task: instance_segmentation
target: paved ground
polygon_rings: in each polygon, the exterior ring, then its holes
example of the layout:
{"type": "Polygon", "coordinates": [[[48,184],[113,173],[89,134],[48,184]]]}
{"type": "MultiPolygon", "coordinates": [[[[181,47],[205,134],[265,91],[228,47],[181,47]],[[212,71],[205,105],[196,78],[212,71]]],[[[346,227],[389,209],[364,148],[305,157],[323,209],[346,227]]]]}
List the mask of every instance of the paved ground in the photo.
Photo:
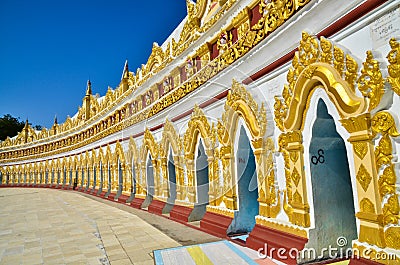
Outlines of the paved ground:
{"type": "Polygon", "coordinates": [[[0,264],[116,264],[154,264],[153,257],[153,250],[175,247],[195,242],[211,242],[219,239],[164,218],[125,206],[104,200],[100,202],[76,192],[46,189],[1,188],[0,193],[0,264]],[[157,226],[163,226],[168,235],[148,223],[140,218],[149,219],[157,226]],[[124,211],[119,208],[127,207],[124,211]]]}
{"type": "MultiPolygon", "coordinates": [[[[264,265],[283,264],[269,259],[259,259],[257,252],[199,231],[161,216],[156,215],[124,205],[82,193],[61,190],[25,188],[0,188],[0,265],[5,264],[109,264],[113,265],[126,264],[154,264],[156,258],[158,264],[260,264],[264,265]],[[157,256],[153,257],[153,250],[160,250],[155,252],[157,256]],[[202,243],[217,242],[209,244],[202,243]],[[179,246],[190,246],[184,248],[179,246]]],[[[337,265],[348,264],[348,260],[337,265]]]]}

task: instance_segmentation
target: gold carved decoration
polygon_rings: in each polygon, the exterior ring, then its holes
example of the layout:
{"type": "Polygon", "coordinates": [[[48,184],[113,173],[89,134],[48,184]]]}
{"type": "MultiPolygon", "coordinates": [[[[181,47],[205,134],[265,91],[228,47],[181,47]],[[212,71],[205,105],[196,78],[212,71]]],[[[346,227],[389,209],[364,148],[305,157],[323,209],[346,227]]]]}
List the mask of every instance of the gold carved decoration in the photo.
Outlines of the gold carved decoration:
{"type": "MultiPolygon", "coordinates": [[[[32,148],[30,144],[24,144],[25,149],[20,151],[11,151],[11,147],[14,145],[14,140],[9,138],[4,141],[0,145],[10,151],[6,152],[0,152],[0,157],[1,161],[14,162],[24,159],[37,159],[72,151],[97,141],[105,137],[146,119],[152,116],[173,104],[214,76],[235,61],[240,58],[267,36],[264,31],[264,25],[269,24],[269,19],[274,20],[273,16],[265,20],[263,16],[257,24],[251,29],[247,31],[243,31],[244,35],[239,38],[237,42],[230,47],[221,55],[194,75],[196,76],[179,87],[179,83],[175,84],[176,88],[172,92],[161,98],[149,108],[145,108],[142,104],[141,95],[132,101],[130,107],[127,103],[120,111],[113,113],[107,113],[112,109],[119,105],[123,99],[139,86],[143,84],[151,75],[145,75],[147,66],[143,65],[142,69],[138,69],[135,76],[127,70],[127,63],[123,73],[123,79],[119,87],[114,90],[109,88],[104,98],[100,101],[95,97],[91,95],[90,102],[93,102],[91,111],[90,118],[87,122],[83,123],[81,119],[67,117],[66,122],[57,126],[57,137],[52,139],[44,138],[35,141],[41,146],[32,148]],[[134,111],[132,116],[128,112],[131,107],[134,111]],[[86,130],[83,134],[80,130],[86,130]]],[[[201,27],[200,31],[203,32],[216,22],[237,0],[231,0],[226,2],[216,14],[201,27]]],[[[165,61],[171,62],[171,45],[168,43],[164,56],[165,61]]],[[[289,19],[288,14],[293,14],[293,6],[281,6],[286,10],[283,19],[289,19]]],[[[309,1],[305,0],[296,4],[295,10],[309,1]]],[[[185,45],[181,45],[179,49],[182,51],[191,42],[185,42],[185,45]]],[[[235,21],[243,25],[250,22],[245,20],[235,21]]],[[[271,6],[265,9],[263,14],[268,14],[267,10],[275,8],[271,6]]],[[[153,54],[159,53],[161,57],[161,52],[156,51],[153,54]]],[[[243,14],[238,14],[238,17],[243,17],[243,14]]],[[[44,137],[45,132],[40,137],[44,137]]]]}
{"type": "Polygon", "coordinates": [[[400,219],[400,210],[398,196],[396,192],[396,184],[397,178],[394,164],[392,162],[393,156],[392,137],[396,137],[400,136],[399,132],[397,130],[395,120],[391,113],[384,111],[380,111],[373,116],[371,124],[373,133],[376,138],[381,133],[381,138],[375,148],[375,157],[378,173],[381,172],[378,181],[379,189],[379,193],[384,202],[382,206],[383,208],[383,221],[384,225],[397,224],[400,219]]]}
{"type": "Polygon", "coordinates": [[[237,208],[235,189],[230,189],[237,184],[235,173],[233,169],[234,148],[230,148],[234,144],[232,140],[238,132],[239,119],[242,118],[246,127],[250,133],[248,136],[251,142],[256,160],[256,169],[259,191],[259,199],[260,205],[259,214],[263,216],[274,217],[280,212],[280,198],[275,183],[275,176],[273,156],[274,149],[274,143],[272,139],[265,137],[267,126],[266,110],[263,103],[260,107],[245,86],[234,80],[233,80],[231,89],[228,93],[227,100],[224,107],[224,112],[222,115],[222,121],[219,121],[217,127],[219,141],[222,145],[221,150],[221,157],[223,168],[223,173],[225,186],[230,188],[226,190],[224,201],[228,208],[234,210],[237,208]]]}
{"type": "MultiPolygon", "coordinates": [[[[213,149],[214,145],[212,138],[212,128],[209,123],[203,111],[196,104],[193,110],[191,118],[188,123],[188,127],[184,135],[183,139],[183,143],[184,153],[187,171],[188,184],[187,191],[187,195],[190,202],[194,203],[197,197],[197,194],[195,186],[195,177],[196,171],[194,162],[197,145],[200,137],[203,139],[204,146],[207,157],[209,158],[213,155],[211,153],[213,149]]],[[[208,159],[209,165],[208,172],[209,182],[213,184],[215,178],[213,168],[214,165],[211,160],[212,159],[208,159]]],[[[212,190],[208,193],[212,193],[215,191],[212,190]]]]}
{"type": "MultiPolygon", "coordinates": [[[[347,119],[344,119],[340,120],[340,121],[345,128],[349,133],[353,133],[363,131],[369,131],[369,130],[371,126],[371,118],[370,113],[366,113],[355,117],[351,117],[347,119]]],[[[367,140],[369,139],[365,139],[363,140],[367,140]]]]}
{"type": "Polygon", "coordinates": [[[385,240],[387,244],[388,247],[399,250],[400,248],[400,227],[398,226],[394,227],[389,227],[385,232],[385,240]]]}
{"type": "Polygon", "coordinates": [[[388,81],[391,85],[391,87],[396,94],[400,96],[400,45],[398,41],[395,40],[397,39],[392,38],[389,43],[392,50],[388,53],[387,57],[389,64],[388,69],[388,73],[389,75],[387,79],[388,81]]]}
{"type": "Polygon", "coordinates": [[[300,180],[300,176],[296,168],[294,168],[293,172],[291,177],[294,182],[297,187],[298,185],[300,180]]]}
{"type": "Polygon", "coordinates": [[[364,158],[368,151],[368,143],[366,142],[355,142],[353,145],[353,147],[354,151],[359,158],[362,159],[364,158]]]}
{"type": "MultiPolygon", "coordinates": [[[[288,84],[285,85],[282,93],[282,97],[275,96],[274,117],[276,124],[281,131],[302,129],[304,121],[303,113],[308,109],[311,96],[316,87],[323,87],[331,100],[335,105],[341,117],[344,118],[363,113],[366,108],[366,103],[364,99],[357,96],[354,89],[358,67],[356,60],[352,58],[350,54],[345,54],[343,50],[333,44],[327,39],[323,38],[319,41],[313,36],[303,31],[302,36],[298,49],[292,61],[292,67],[288,70],[287,79],[288,84]]],[[[375,100],[375,94],[367,94],[375,100]]]]}
{"type": "Polygon", "coordinates": [[[310,1],[306,0],[294,1],[286,0],[276,0],[272,1],[260,1],[260,13],[264,15],[263,19],[258,23],[264,26],[264,34],[267,34],[273,31],[280,26],[290,17],[295,13],[295,11],[310,1]]]}
{"type": "Polygon", "coordinates": [[[360,184],[364,191],[367,191],[368,187],[372,180],[372,178],[363,164],[361,164],[361,165],[356,176],[356,178],[360,184]]]}
{"type": "Polygon", "coordinates": [[[260,216],[256,216],[256,223],[273,229],[284,232],[290,234],[305,238],[308,238],[308,235],[307,230],[300,228],[302,227],[297,227],[272,221],[271,219],[260,216]]]}
{"type": "Polygon", "coordinates": [[[306,189],[304,186],[304,170],[301,163],[297,163],[299,159],[303,160],[303,156],[302,133],[299,131],[292,131],[294,132],[282,133],[279,137],[278,143],[279,145],[279,150],[283,155],[285,166],[286,189],[284,191],[284,197],[283,208],[291,223],[304,227],[309,227],[310,225],[309,207],[306,201],[307,199],[306,189]],[[295,163],[290,157],[296,152],[298,157],[295,163]],[[302,194],[297,190],[301,188],[303,189],[302,194]],[[297,186],[301,183],[303,184],[298,187],[297,186]],[[295,182],[299,180],[297,184],[295,182]]]}
{"type": "Polygon", "coordinates": [[[178,200],[184,200],[186,196],[186,191],[184,187],[185,186],[184,179],[184,171],[182,159],[182,143],[180,135],[176,131],[173,124],[166,118],[162,135],[162,139],[160,145],[160,154],[162,170],[163,177],[166,179],[166,185],[163,192],[169,193],[168,168],[168,160],[170,148],[171,147],[173,154],[173,158],[175,167],[176,175],[176,192],[178,200]]]}
{"type": "Polygon", "coordinates": [[[363,64],[363,68],[361,71],[361,75],[358,79],[357,83],[358,85],[358,89],[362,92],[363,96],[369,99],[369,111],[373,110],[378,106],[385,91],[384,88],[384,80],[381,73],[380,68],[379,62],[373,58],[373,55],[371,51],[368,51],[366,60],[363,64]]]}
{"type": "Polygon", "coordinates": [[[375,208],[372,202],[367,198],[363,198],[360,202],[360,209],[362,212],[374,214],[375,212],[375,208]]]}
{"type": "MultiPolygon", "coordinates": [[[[394,251],[387,248],[383,249],[381,248],[377,248],[373,246],[364,244],[359,244],[355,241],[353,244],[354,253],[359,253],[360,257],[371,260],[377,262],[379,261],[378,265],[379,264],[392,265],[396,265],[400,263],[400,256],[395,252],[394,251]]],[[[394,235],[389,238],[389,242],[398,238],[397,235],[392,234],[394,235]]]]}
{"type": "Polygon", "coordinates": [[[225,207],[221,207],[215,206],[207,205],[207,211],[210,212],[225,216],[231,217],[233,220],[234,216],[234,211],[226,208],[225,207]]]}

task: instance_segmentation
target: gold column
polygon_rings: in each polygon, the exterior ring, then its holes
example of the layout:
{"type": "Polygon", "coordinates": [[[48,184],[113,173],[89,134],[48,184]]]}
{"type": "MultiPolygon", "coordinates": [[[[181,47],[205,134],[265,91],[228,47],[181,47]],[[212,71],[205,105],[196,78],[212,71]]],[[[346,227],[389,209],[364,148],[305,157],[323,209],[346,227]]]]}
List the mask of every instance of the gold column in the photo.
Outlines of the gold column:
{"type": "Polygon", "coordinates": [[[186,164],[186,169],[188,181],[187,190],[187,194],[188,198],[191,203],[195,203],[196,201],[196,193],[195,178],[194,159],[194,154],[190,154],[185,154],[186,164]]]}
{"type": "MultiPolygon", "coordinates": [[[[126,169],[125,164],[121,163],[121,173],[122,175],[121,180],[122,178],[121,192],[124,191],[126,191],[125,186],[126,188],[126,169]]],[[[119,170],[118,172],[118,183],[119,181],[119,170]]]]}
{"type": "Polygon", "coordinates": [[[118,181],[118,165],[116,164],[110,164],[111,181],[111,190],[115,191],[116,189],[117,191],[118,181]]]}
{"type": "Polygon", "coordinates": [[[163,180],[162,187],[162,196],[168,198],[166,197],[170,197],[169,181],[168,162],[168,160],[166,156],[164,156],[158,161],[160,161],[161,167],[160,174],[162,174],[161,176],[162,182],[163,180]]]}
{"type": "Polygon", "coordinates": [[[153,170],[154,179],[155,191],[154,190],[156,196],[161,196],[163,192],[163,180],[164,179],[160,178],[160,160],[158,159],[154,159],[152,160],[154,169],[153,170]]]}
{"type": "Polygon", "coordinates": [[[82,168],[80,167],[79,166],[77,172],[78,170],[78,179],[77,184],[79,188],[82,184],[82,168]]]}
{"type": "Polygon", "coordinates": [[[101,167],[99,163],[96,167],[96,184],[95,188],[98,189],[99,189],[101,180],[101,176],[100,171],[101,173],[101,167]]]}
{"type": "Polygon", "coordinates": [[[292,131],[294,132],[282,133],[279,138],[279,142],[280,150],[283,154],[285,162],[286,192],[284,209],[291,223],[304,227],[309,227],[310,225],[309,205],[307,201],[307,193],[306,178],[304,168],[304,157],[303,155],[304,151],[302,135],[302,131],[292,131]]]}
{"type": "Polygon", "coordinates": [[[132,170],[127,163],[126,165],[124,165],[123,175],[124,183],[123,187],[123,191],[131,193],[129,192],[131,192],[132,180],[132,170]]]}
{"type": "Polygon", "coordinates": [[[236,185],[235,180],[231,177],[233,176],[232,171],[233,173],[235,169],[234,167],[235,163],[233,163],[232,158],[234,157],[233,150],[231,146],[222,146],[221,149],[220,154],[221,152],[221,158],[223,166],[223,171],[224,185],[223,190],[224,196],[223,200],[227,208],[231,210],[236,210],[238,209],[237,200],[237,196],[235,186],[236,185]]]}
{"type": "Polygon", "coordinates": [[[147,184],[147,176],[146,167],[147,161],[143,161],[141,166],[141,170],[142,174],[141,176],[139,186],[140,184],[140,191],[142,191],[138,194],[147,195],[148,191],[147,184]]]}
{"type": "Polygon", "coordinates": [[[106,164],[101,165],[103,166],[103,187],[101,188],[108,190],[108,186],[109,172],[108,165],[106,164]]]}
{"type": "Polygon", "coordinates": [[[184,157],[181,155],[177,155],[179,156],[174,156],[175,167],[176,175],[176,180],[177,184],[176,188],[177,198],[179,200],[184,200],[186,196],[186,190],[184,178],[184,167],[183,169],[184,161],[184,157]]]}
{"type": "Polygon", "coordinates": [[[216,200],[218,197],[217,190],[218,192],[218,178],[216,182],[216,176],[217,172],[215,172],[215,163],[214,163],[216,159],[214,157],[213,150],[206,150],[207,156],[207,160],[209,168],[208,170],[209,182],[209,205],[213,206],[217,206],[217,202],[216,200]]]}
{"type": "Polygon", "coordinates": [[[359,116],[341,120],[341,122],[346,129],[350,133],[350,137],[348,140],[353,146],[353,150],[354,164],[357,182],[358,202],[361,210],[355,215],[360,221],[359,241],[379,246],[383,248],[386,247],[384,236],[384,232],[382,220],[382,210],[381,206],[382,202],[379,193],[379,189],[374,151],[374,146],[372,141],[371,120],[370,113],[359,115],[359,116]]]}
{"type": "Polygon", "coordinates": [[[88,183],[88,178],[90,178],[90,175],[89,177],[90,170],[87,166],[86,164],[83,171],[84,176],[82,177],[84,177],[83,182],[83,186],[86,187],[88,183]]]}
{"type": "Polygon", "coordinates": [[[265,140],[260,138],[252,141],[253,146],[256,147],[254,153],[256,160],[256,168],[259,199],[258,197],[259,205],[259,215],[267,217],[275,218],[280,210],[280,205],[279,196],[275,189],[275,179],[273,169],[273,164],[272,155],[270,152],[267,157],[267,150],[265,147],[265,143],[270,143],[267,147],[269,148],[271,147],[270,139],[265,140]]]}

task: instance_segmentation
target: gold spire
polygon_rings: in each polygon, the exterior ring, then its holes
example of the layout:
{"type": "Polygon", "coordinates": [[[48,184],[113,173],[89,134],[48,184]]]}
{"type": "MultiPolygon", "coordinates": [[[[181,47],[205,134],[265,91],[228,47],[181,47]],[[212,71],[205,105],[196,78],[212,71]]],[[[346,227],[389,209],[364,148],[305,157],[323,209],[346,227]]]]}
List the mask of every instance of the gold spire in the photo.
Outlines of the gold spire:
{"type": "Polygon", "coordinates": [[[124,69],[122,77],[124,79],[129,79],[129,73],[128,60],[125,61],[124,69]]]}
{"type": "Polygon", "coordinates": [[[89,79],[87,82],[86,96],[87,95],[92,95],[91,83],[89,79]]]}

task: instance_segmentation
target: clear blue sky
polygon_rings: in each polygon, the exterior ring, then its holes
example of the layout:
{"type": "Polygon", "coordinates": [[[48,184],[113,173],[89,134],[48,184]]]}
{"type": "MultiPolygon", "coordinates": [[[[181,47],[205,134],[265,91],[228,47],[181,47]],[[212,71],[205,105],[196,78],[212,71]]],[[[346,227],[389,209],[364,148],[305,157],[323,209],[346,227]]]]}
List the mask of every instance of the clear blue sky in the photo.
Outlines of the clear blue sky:
{"type": "Polygon", "coordinates": [[[151,52],[152,42],[158,42],[160,46],[186,15],[186,0],[148,0],[144,1],[134,0],[71,0],[65,1],[43,0],[0,0],[0,115],[10,114],[23,120],[27,118],[34,125],[38,124],[50,128],[57,113],[58,122],[64,122],[67,115],[74,116],[85,93],[87,79],[91,79],[93,92],[105,95],[108,85],[114,88],[119,84],[125,60],[128,59],[130,71],[136,72],[136,69],[146,62],[151,52]]]}

